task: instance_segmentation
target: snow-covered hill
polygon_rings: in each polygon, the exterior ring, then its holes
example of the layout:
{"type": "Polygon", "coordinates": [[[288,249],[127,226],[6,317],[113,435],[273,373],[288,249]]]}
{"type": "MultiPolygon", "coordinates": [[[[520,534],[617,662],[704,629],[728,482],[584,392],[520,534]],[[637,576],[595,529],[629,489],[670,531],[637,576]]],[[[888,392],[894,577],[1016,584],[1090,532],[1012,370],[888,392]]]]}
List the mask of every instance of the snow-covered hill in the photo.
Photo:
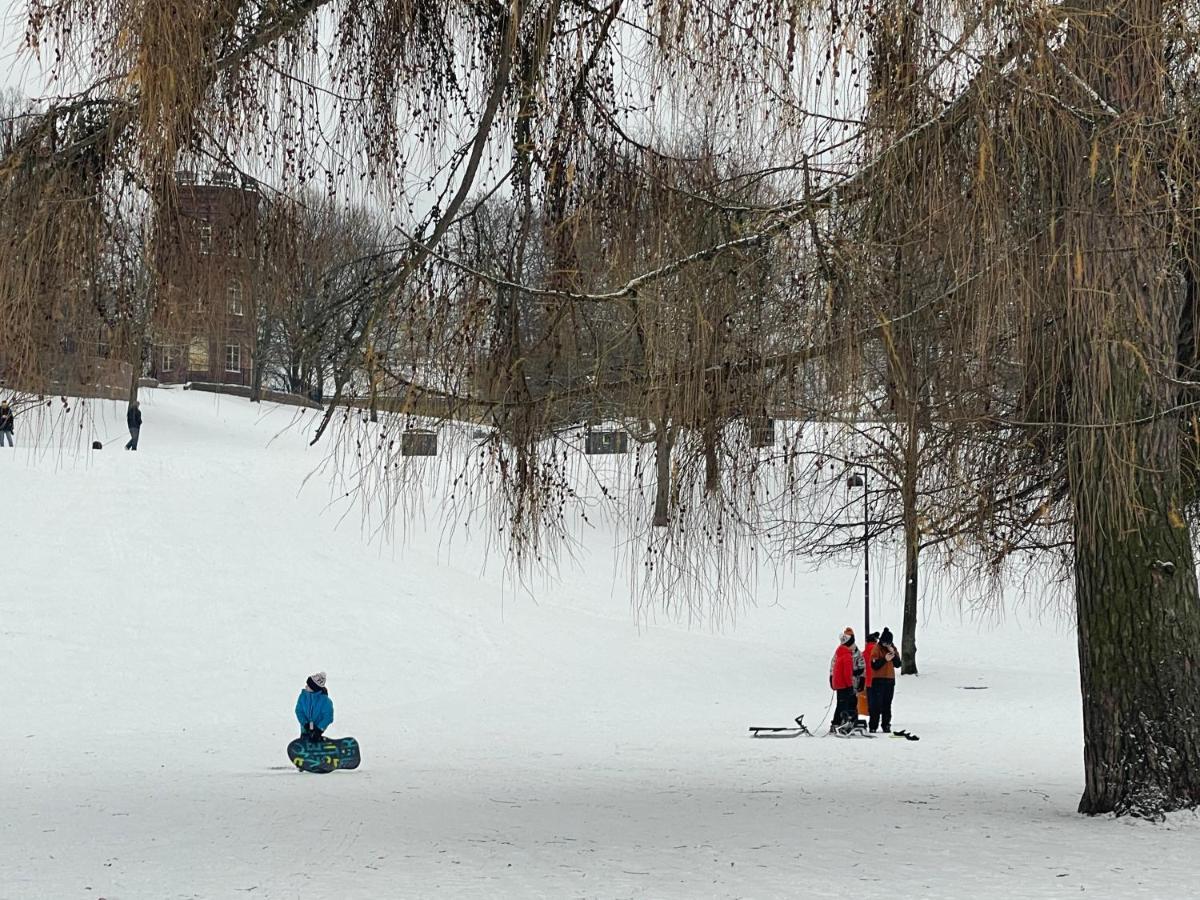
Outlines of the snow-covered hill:
{"type": "MultiPolygon", "coordinates": [[[[1078,688],[1073,635],[1054,619],[974,623],[950,609],[932,610],[921,640],[923,674],[897,687],[897,722],[923,739],[753,741],[746,726],[786,722],[801,711],[814,726],[828,709],[827,667],[838,631],[861,618],[859,573],[849,569],[786,577],[726,632],[636,621],[610,529],[580,527],[583,550],[555,581],[514,590],[494,552],[462,531],[448,539],[433,502],[399,547],[380,542],[324,466],[329,446],[307,447],[307,412],[186,391],[146,391],[140,451],[123,453],[123,406],[94,403],[89,419],[58,407],[18,420],[17,449],[0,449],[0,711],[6,756],[0,777],[0,898],[787,897],[991,898],[1176,896],[1194,881],[1200,826],[1190,814],[1161,825],[1077,817],[1073,811],[1082,786],[1078,688]],[[356,735],[363,746],[363,768],[324,777],[301,775],[288,766],[283,747],[296,730],[291,707],[307,673],[326,669],[338,716],[331,733],[356,735]],[[85,449],[92,439],[114,439],[100,452],[85,449]]],[[[895,588],[881,594],[875,626],[900,627],[895,588]]]]}

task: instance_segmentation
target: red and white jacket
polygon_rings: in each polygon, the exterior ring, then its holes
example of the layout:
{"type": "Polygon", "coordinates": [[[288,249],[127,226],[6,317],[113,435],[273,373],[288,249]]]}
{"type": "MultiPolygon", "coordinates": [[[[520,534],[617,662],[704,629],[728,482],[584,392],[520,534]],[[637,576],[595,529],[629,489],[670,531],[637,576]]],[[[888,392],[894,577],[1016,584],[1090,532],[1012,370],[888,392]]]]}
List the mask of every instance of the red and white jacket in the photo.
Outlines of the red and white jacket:
{"type": "Polygon", "coordinates": [[[835,691],[854,687],[853,652],[849,645],[842,644],[837,647],[831,661],[830,672],[830,686],[835,691]]]}

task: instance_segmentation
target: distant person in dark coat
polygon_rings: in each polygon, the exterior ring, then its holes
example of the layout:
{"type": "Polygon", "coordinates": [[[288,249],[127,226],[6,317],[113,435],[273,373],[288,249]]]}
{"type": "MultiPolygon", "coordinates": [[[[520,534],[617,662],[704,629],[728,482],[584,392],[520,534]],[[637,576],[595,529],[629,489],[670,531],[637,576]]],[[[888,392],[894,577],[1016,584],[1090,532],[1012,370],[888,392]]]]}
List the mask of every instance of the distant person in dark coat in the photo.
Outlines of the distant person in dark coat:
{"type": "Polygon", "coordinates": [[[874,733],[879,726],[884,733],[891,732],[892,708],[895,686],[895,671],[902,661],[899,653],[894,646],[894,637],[888,628],[884,628],[880,635],[878,643],[872,648],[869,660],[869,667],[872,672],[871,684],[868,689],[869,701],[869,730],[874,733]]]}
{"type": "Polygon", "coordinates": [[[9,447],[14,446],[13,440],[14,424],[15,415],[8,401],[0,402],[0,446],[4,446],[6,441],[9,447]]]}
{"type": "Polygon", "coordinates": [[[136,451],[138,447],[138,442],[142,420],[142,416],[139,406],[139,402],[135,400],[130,403],[127,413],[127,423],[130,435],[130,439],[125,446],[125,450],[131,450],[136,451]]]}

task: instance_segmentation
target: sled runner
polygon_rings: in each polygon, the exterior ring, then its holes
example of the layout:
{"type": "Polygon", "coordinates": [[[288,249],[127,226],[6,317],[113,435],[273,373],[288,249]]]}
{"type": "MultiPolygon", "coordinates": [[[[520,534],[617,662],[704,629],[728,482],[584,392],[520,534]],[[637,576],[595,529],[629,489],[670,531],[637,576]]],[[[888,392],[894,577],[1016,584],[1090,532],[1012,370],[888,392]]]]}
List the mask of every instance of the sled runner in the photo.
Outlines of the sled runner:
{"type": "Polygon", "coordinates": [[[753,738],[794,738],[803,735],[812,736],[810,730],[803,724],[803,714],[796,717],[794,726],[751,726],[749,730],[753,738]]]}

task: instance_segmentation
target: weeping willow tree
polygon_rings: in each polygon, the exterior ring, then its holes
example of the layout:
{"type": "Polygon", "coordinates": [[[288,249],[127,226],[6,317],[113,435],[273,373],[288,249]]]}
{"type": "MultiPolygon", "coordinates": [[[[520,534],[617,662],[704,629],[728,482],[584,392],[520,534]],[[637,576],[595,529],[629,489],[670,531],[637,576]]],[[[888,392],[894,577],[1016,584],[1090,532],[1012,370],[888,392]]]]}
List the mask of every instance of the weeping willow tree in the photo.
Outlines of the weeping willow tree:
{"type": "MultiPolygon", "coordinates": [[[[942,515],[982,548],[1011,520],[1071,543],[1085,729],[1085,811],[1152,815],[1200,803],[1200,699],[1194,689],[1200,643],[1200,609],[1189,522],[1196,514],[1195,317],[1196,46],[1200,9],[1150,0],[885,4],[628,3],[414,0],[207,0],[182,6],[167,0],[30,0],[30,36],[61,82],[80,86],[5,145],[0,181],[8,239],[0,244],[0,322],[8,368],[28,382],[43,376],[55,336],[90,313],[68,285],[121,197],[138,191],[161,224],[177,215],[173,172],[181,154],[222,153],[293,188],[314,181],[337,193],[363,183],[395,213],[405,236],[341,300],[359,313],[345,330],[338,390],[316,437],[325,434],[355,367],[382,334],[439,348],[422,367],[383,366],[384,390],[436,395],[451,410],[484,410],[500,427],[488,462],[497,519],[518,554],[558,535],[570,491],[553,438],[568,409],[614,409],[629,421],[661,417],[664,396],[706,465],[676,468],[673,490],[738,534],[763,474],[728,448],[736,415],[802,407],[822,416],[855,401],[878,358],[904,435],[939,430],[942,515]],[[600,367],[547,390],[547,355],[534,381],[528,346],[583,346],[584,310],[610,307],[637,323],[633,309],[710,271],[770,247],[773,289],[789,302],[787,319],[744,343],[712,341],[711,304],[696,303],[681,332],[710,337],[691,367],[646,365],[613,374],[600,367]],[[669,141],[699,120],[707,132],[764,149],[758,173],[740,173],[741,191],[665,179],[667,189],[726,216],[724,229],[697,228],[709,246],[669,239],[623,254],[619,223],[594,214],[598,203],[619,208],[631,184],[613,160],[635,158],[651,184],[669,141]],[[508,196],[512,215],[505,252],[489,259],[456,257],[458,228],[497,190],[508,196]],[[771,187],[757,202],[744,189],[758,181],[771,187]]],[[[675,534],[679,560],[737,552],[704,527],[675,534]]],[[[753,291],[722,295],[740,312],[753,291]]]]}
{"type": "MultiPolygon", "coordinates": [[[[958,436],[947,462],[1026,496],[1031,520],[1062,521],[1071,545],[1084,717],[1086,787],[1080,811],[1148,814],[1195,805],[1200,798],[1195,680],[1200,606],[1187,510],[1194,505],[1195,483],[1187,463],[1194,442],[1192,405],[1182,393],[1180,348],[1191,358],[1194,313],[1185,308],[1186,248],[1196,217],[1179,203],[1179,162],[1191,153],[1167,104],[1189,72],[1195,10],[1132,0],[1064,5],[996,6],[961,24],[961,42],[997,48],[962,84],[957,70],[938,72],[944,50],[910,42],[898,65],[923,69],[916,94],[892,98],[886,111],[900,110],[900,127],[888,126],[895,151],[861,172],[880,189],[862,208],[876,211],[878,243],[952,276],[945,291],[914,295],[903,287],[866,305],[849,295],[840,312],[861,329],[871,315],[886,332],[896,323],[921,323],[921,342],[936,341],[946,391],[957,400],[941,424],[958,436]],[[917,96],[943,97],[937,115],[921,117],[917,96]]],[[[863,253],[847,266],[855,271],[878,270],[879,263],[863,253]]],[[[986,502],[976,520],[981,531],[995,520],[986,502]]],[[[899,31],[930,24],[928,11],[899,31]]],[[[901,358],[897,373],[917,371],[901,358]]]]}

